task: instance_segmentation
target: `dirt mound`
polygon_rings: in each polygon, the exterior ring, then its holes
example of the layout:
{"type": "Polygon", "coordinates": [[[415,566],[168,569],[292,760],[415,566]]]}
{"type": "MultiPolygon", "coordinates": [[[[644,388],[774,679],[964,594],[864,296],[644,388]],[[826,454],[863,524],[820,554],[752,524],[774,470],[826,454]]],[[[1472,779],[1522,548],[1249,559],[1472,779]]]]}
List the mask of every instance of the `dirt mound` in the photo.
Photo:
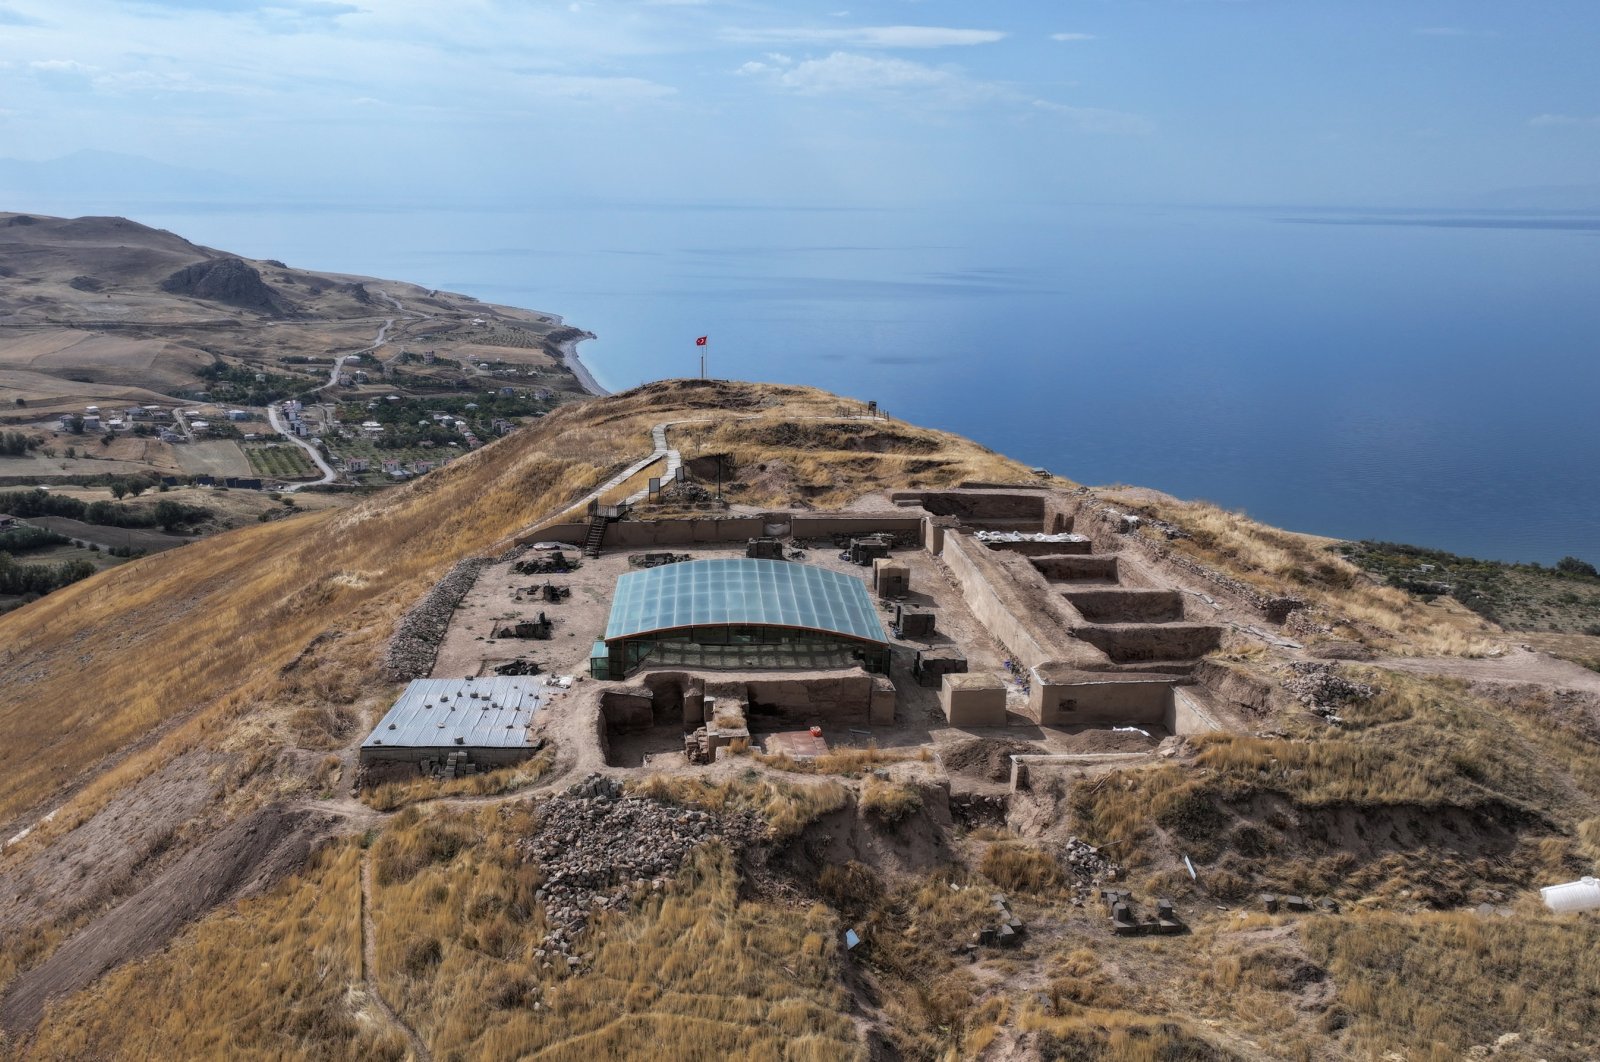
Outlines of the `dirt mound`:
{"type": "Polygon", "coordinates": [[[939,784],[914,783],[918,799],[916,806],[890,824],[861,807],[858,800],[811,823],[773,861],[774,868],[786,871],[804,891],[813,889],[823,867],[855,861],[870,867],[885,877],[919,875],[950,864],[955,858],[949,838],[953,823],[949,789],[939,784]]]}
{"type": "Polygon", "coordinates": [[[1118,729],[1106,728],[1084,730],[1064,736],[1062,747],[1054,748],[1050,751],[1073,754],[1078,753],[1148,752],[1159,744],[1159,740],[1148,732],[1137,728],[1118,729]]]}
{"type": "Polygon", "coordinates": [[[331,822],[306,812],[268,807],[229,825],[195,848],[138,893],[109,910],[71,936],[45,962],[16,976],[0,1002],[0,1027],[15,1034],[35,1027],[48,1000],[78,991],[113,968],[163,947],[186,924],[219,904],[261,892],[305,864],[314,843],[328,828],[331,822]]]}
{"type": "Polygon", "coordinates": [[[974,739],[954,743],[939,749],[940,759],[949,772],[976,775],[993,782],[1009,781],[1011,771],[1010,756],[1015,755],[1042,753],[1046,749],[1026,742],[995,739],[974,739]]]}

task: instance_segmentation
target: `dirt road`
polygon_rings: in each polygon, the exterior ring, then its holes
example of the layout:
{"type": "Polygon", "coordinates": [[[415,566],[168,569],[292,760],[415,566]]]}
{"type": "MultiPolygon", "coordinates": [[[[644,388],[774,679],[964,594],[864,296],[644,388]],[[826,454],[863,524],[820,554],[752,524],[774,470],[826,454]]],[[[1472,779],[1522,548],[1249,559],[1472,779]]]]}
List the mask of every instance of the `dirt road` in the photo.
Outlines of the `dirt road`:
{"type": "Polygon", "coordinates": [[[1572,689],[1600,695],[1600,674],[1568,661],[1544,653],[1519,650],[1500,657],[1469,658],[1447,657],[1386,657],[1374,661],[1376,666],[1407,673],[1455,678],[1466,681],[1540,685],[1572,689]]]}

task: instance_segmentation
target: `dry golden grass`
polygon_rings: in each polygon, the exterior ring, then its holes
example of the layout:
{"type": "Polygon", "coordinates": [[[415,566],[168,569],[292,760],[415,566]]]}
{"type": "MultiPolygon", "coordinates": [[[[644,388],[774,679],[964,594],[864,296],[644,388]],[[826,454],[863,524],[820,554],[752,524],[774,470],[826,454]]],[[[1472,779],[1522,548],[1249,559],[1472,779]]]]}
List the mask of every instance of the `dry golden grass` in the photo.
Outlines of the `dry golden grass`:
{"type": "Polygon", "coordinates": [[[791,838],[816,819],[846,807],[850,800],[850,791],[837,782],[793,782],[765,777],[752,769],[740,776],[716,779],[702,775],[653,775],[629,786],[634,794],[668,802],[695,806],[718,813],[746,811],[757,812],[766,820],[770,836],[776,841],[791,838]]]}
{"type": "Polygon", "coordinates": [[[882,779],[875,776],[868,778],[863,785],[859,802],[862,811],[886,825],[897,824],[923,808],[922,794],[916,786],[905,782],[882,779]]]}
{"type": "Polygon", "coordinates": [[[360,800],[376,810],[386,812],[437,799],[462,796],[486,796],[512,793],[535,784],[554,764],[554,750],[547,750],[536,757],[517,765],[495,769],[464,778],[441,780],[420,777],[403,781],[386,782],[361,792],[360,800]]]}
{"type": "Polygon", "coordinates": [[[1123,1010],[1107,1009],[1086,1009],[1066,1017],[1049,1014],[1035,1007],[1028,1007],[1019,1015],[1018,1026],[1034,1034],[1045,1057],[1093,1060],[1108,1062],[1223,1062],[1236,1056],[1212,1045],[1206,1038],[1179,1021],[1150,1017],[1123,1010]]]}
{"type": "Polygon", "coordinates": [[[882,749],[873,744],[863,748],[835,748],[817,757],[797,759],[786,754],[758,755],[757,760],[766,766],[785,771],[797,773],[855,776],[874,767],[911,760],[926,762],[932,759],[932,753],[925,748],[882,749]]]}
{"type": "Polygon", "coordinates": [[[1328,540],[1279,530],[1205,502],[1151,502],[1145,497],[1121,498],[1114,492],[1106,492],[1106,501],[1176,524],[1192,536],[1169,543],[1170,547],[1226,572],[1268,594],[1299,597],[1332,617],[1338,634],[1374,643],[1380,648],[1403,655],[1422,654],[1482,656],[1506,644],[1498,628],[1475,617],[1458,617],[1454,623],[1440,623],[1438,613],[1399,589],[1379,585],[1356,566],[1327,548],[1328,540]]]}
{"type": "Polygon", "coordinates": [[[982,874],[1004,890],[1031,893],[1052,892],[1064,884],[1065,878],[1057,861],[1047,853],[1026,845],[1013,843],[993,843],[986,849],[978,868],[982,874]]]}
{"type": "MultiPolygon", "coordinates": [[[[1257,884],[1319,892],[1349,890],[1391,903],[1409,891],[1414,902],[1458,905],[1488,882],[1514,888],[1579,870],[1586,851],[1582,823],[1600,813],[1600,741],[1586,716],[1558,712],[1539,699],[1508,706],[1474,697],[1458,684],[1369,669],[1354,669],[1382,689],[1378,697],[1344,708],[1347,726],[1290,725],[1288,737],[1217,734],[1194,739],[1198,769],[1171,764],[1119,772],[1074,786],[1070,800],[1083,837],[1102,843],[1120,839],[1117,857],[1132,866],[1153,870],[1188,852],[1206,871],[1206,889],[1223,900],[1239,900],[1257,884]],[[1298,847],[1311,841],[1322,856],[1302,859],[1298,847]],[[1493,822],[1494,832],[1460,841],[1455,831],[1482,832],[1493,822]],[[1391,844],[1388,839],[1398,826],[1411,840],[1391,844]]],[[[1190,887],[1182,871],[1159,874],[1150,884],[1182,893],[1190,887]]]]}
{"type": "Polygon", "coordinates": [[[863,919],[874,927],[868,958],[885,996],[881,1003],[895,1047],[908,1059],[952,1060],[974,1057],[976,1044],[992,1039],[996,1013],[983,1009],[979,984],[952,951],[997,920],[990,889],[982,882],[970,883],[959,873],[932,876],[900,884],[880,896],[863,919]]]}
{"type": "Polygon", "coordinates": [[[199,1058],[274,1059],[292,1057],[362,1060],[404,1058],[408,1049],[403,1037],[372,1016],[361,986],[359,909],[359,845],[348,840],[325,849],[307,870],[270,894],[204,920],[180,936],[166,951],[110,974],[94,989],[53,1007],[24,1057],[44,1059],[123,1058],[199,1058]]]}
{"type": "Polygon", "coordinates": [[[379,870],[374,909],[379,945],[378,971],[386,994],[440,1057],[591,1060],[598,1058],[751,1058],[781,1062],[862,1057],[837,984],[837,922],[820,904],[796,911],[738,900],[738,873],[727,853],[717,844],[698,849],[666,895],[643,890],[632,913],[599,919],[581,949],[587,957],[581,974],[568,976],[564,960],[549,964],[534,952],[546,929],[534,894],[540,881],[538,866],[522,862],[515,845],[532,824],[532,809],[527,805],[464,814],[403,812],[373,847],[379,870]]]}
{"type": "Polygon", "coordinates": [[[1339,987],[1336,1006],[1350,1021],[1349,1035],[1356,1053],[1368,1058],[1399,1050],[1412,1059],[1442,1062],[1463,1058],[1474,1045],[1492,1045],[1502,1034],[1519,1034],[1522,1041],[1514,1057],[1577,1061],[1594,1058],[1600,1026],[1600,998],[1593,989],[1600,981],[1600,924],[1592,918],[1559,918],[1543,912],[1531,898],[1510,917],[1458,913],[1412,916],[1359,913],[1349,917],[1311,920],[1303,930],[1309,950],[1329,968],[1339,987]]]}

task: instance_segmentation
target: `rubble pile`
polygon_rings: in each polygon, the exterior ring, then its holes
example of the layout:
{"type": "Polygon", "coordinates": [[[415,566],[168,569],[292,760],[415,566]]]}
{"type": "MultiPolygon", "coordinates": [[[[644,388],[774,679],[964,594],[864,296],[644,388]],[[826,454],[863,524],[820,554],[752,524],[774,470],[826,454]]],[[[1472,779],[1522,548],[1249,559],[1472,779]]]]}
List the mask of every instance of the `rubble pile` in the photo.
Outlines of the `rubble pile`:
{"type": "Polygon", "coordinates": [[[1313,712],[1332,722],[1338,722],[1338,709],[1341,705],[1368,700],[1379,692],[1376,687],[1350,680],[1336,671],[1328,663],[1308,662],[1295,662],[1289,665],[1294,675],[1283,683],[1283,688],[1313,712]]]}
{"type": "Polygon", "coordinates": [[[1097,848],[1072,836],[1065,846],[1062,862],[1074,878],[1081,882],[1093,882],[1101,879],[1115,866],[1108,859],[1101,855],[1097,848]]]}
{"type": "Polygon", "coordinates": [[[563,960],[571,967],[580,963],[572,951],[595,910],[622,909],[629,905],[636,885],[647,882],[655,892],[666,888],[692,850],[711,840],[721,840],[738,849],[752,844],[764,834],[760,820],[755,815],[721,816],[638,797],[625,796],[621,782],[595,774],[545,803],[539,829],[522,844],[524,860],[538,863],[544,873],[544,883],[535,895],[542,902],[549,931],[535,957],[545,962],[563,960]]]}
{"type": "Polygon", "coordinates": [[[387,647],[383,669],[390,681],[405,681],[428,676],[454,611],[475,583],[481,570],[490,561],[475,557],[459,561],[400,621],[387,647]]]}

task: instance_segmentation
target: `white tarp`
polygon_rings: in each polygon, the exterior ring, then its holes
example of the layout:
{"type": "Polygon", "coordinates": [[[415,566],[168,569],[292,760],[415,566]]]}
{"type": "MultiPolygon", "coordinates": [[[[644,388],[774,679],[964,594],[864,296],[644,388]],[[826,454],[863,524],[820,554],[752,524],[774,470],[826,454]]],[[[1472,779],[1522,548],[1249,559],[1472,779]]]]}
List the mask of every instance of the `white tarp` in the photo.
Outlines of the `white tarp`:
{"type": "Polygon", "coordinates": [[[1049,543],[1073,543],[1090,541],[1086,536],[1073,533],[1060,533],[1056,534],[992,531],[979,531],[974,534],[979,540],[988,543],[1017,543],[1026,542],[1049,543]]]}

